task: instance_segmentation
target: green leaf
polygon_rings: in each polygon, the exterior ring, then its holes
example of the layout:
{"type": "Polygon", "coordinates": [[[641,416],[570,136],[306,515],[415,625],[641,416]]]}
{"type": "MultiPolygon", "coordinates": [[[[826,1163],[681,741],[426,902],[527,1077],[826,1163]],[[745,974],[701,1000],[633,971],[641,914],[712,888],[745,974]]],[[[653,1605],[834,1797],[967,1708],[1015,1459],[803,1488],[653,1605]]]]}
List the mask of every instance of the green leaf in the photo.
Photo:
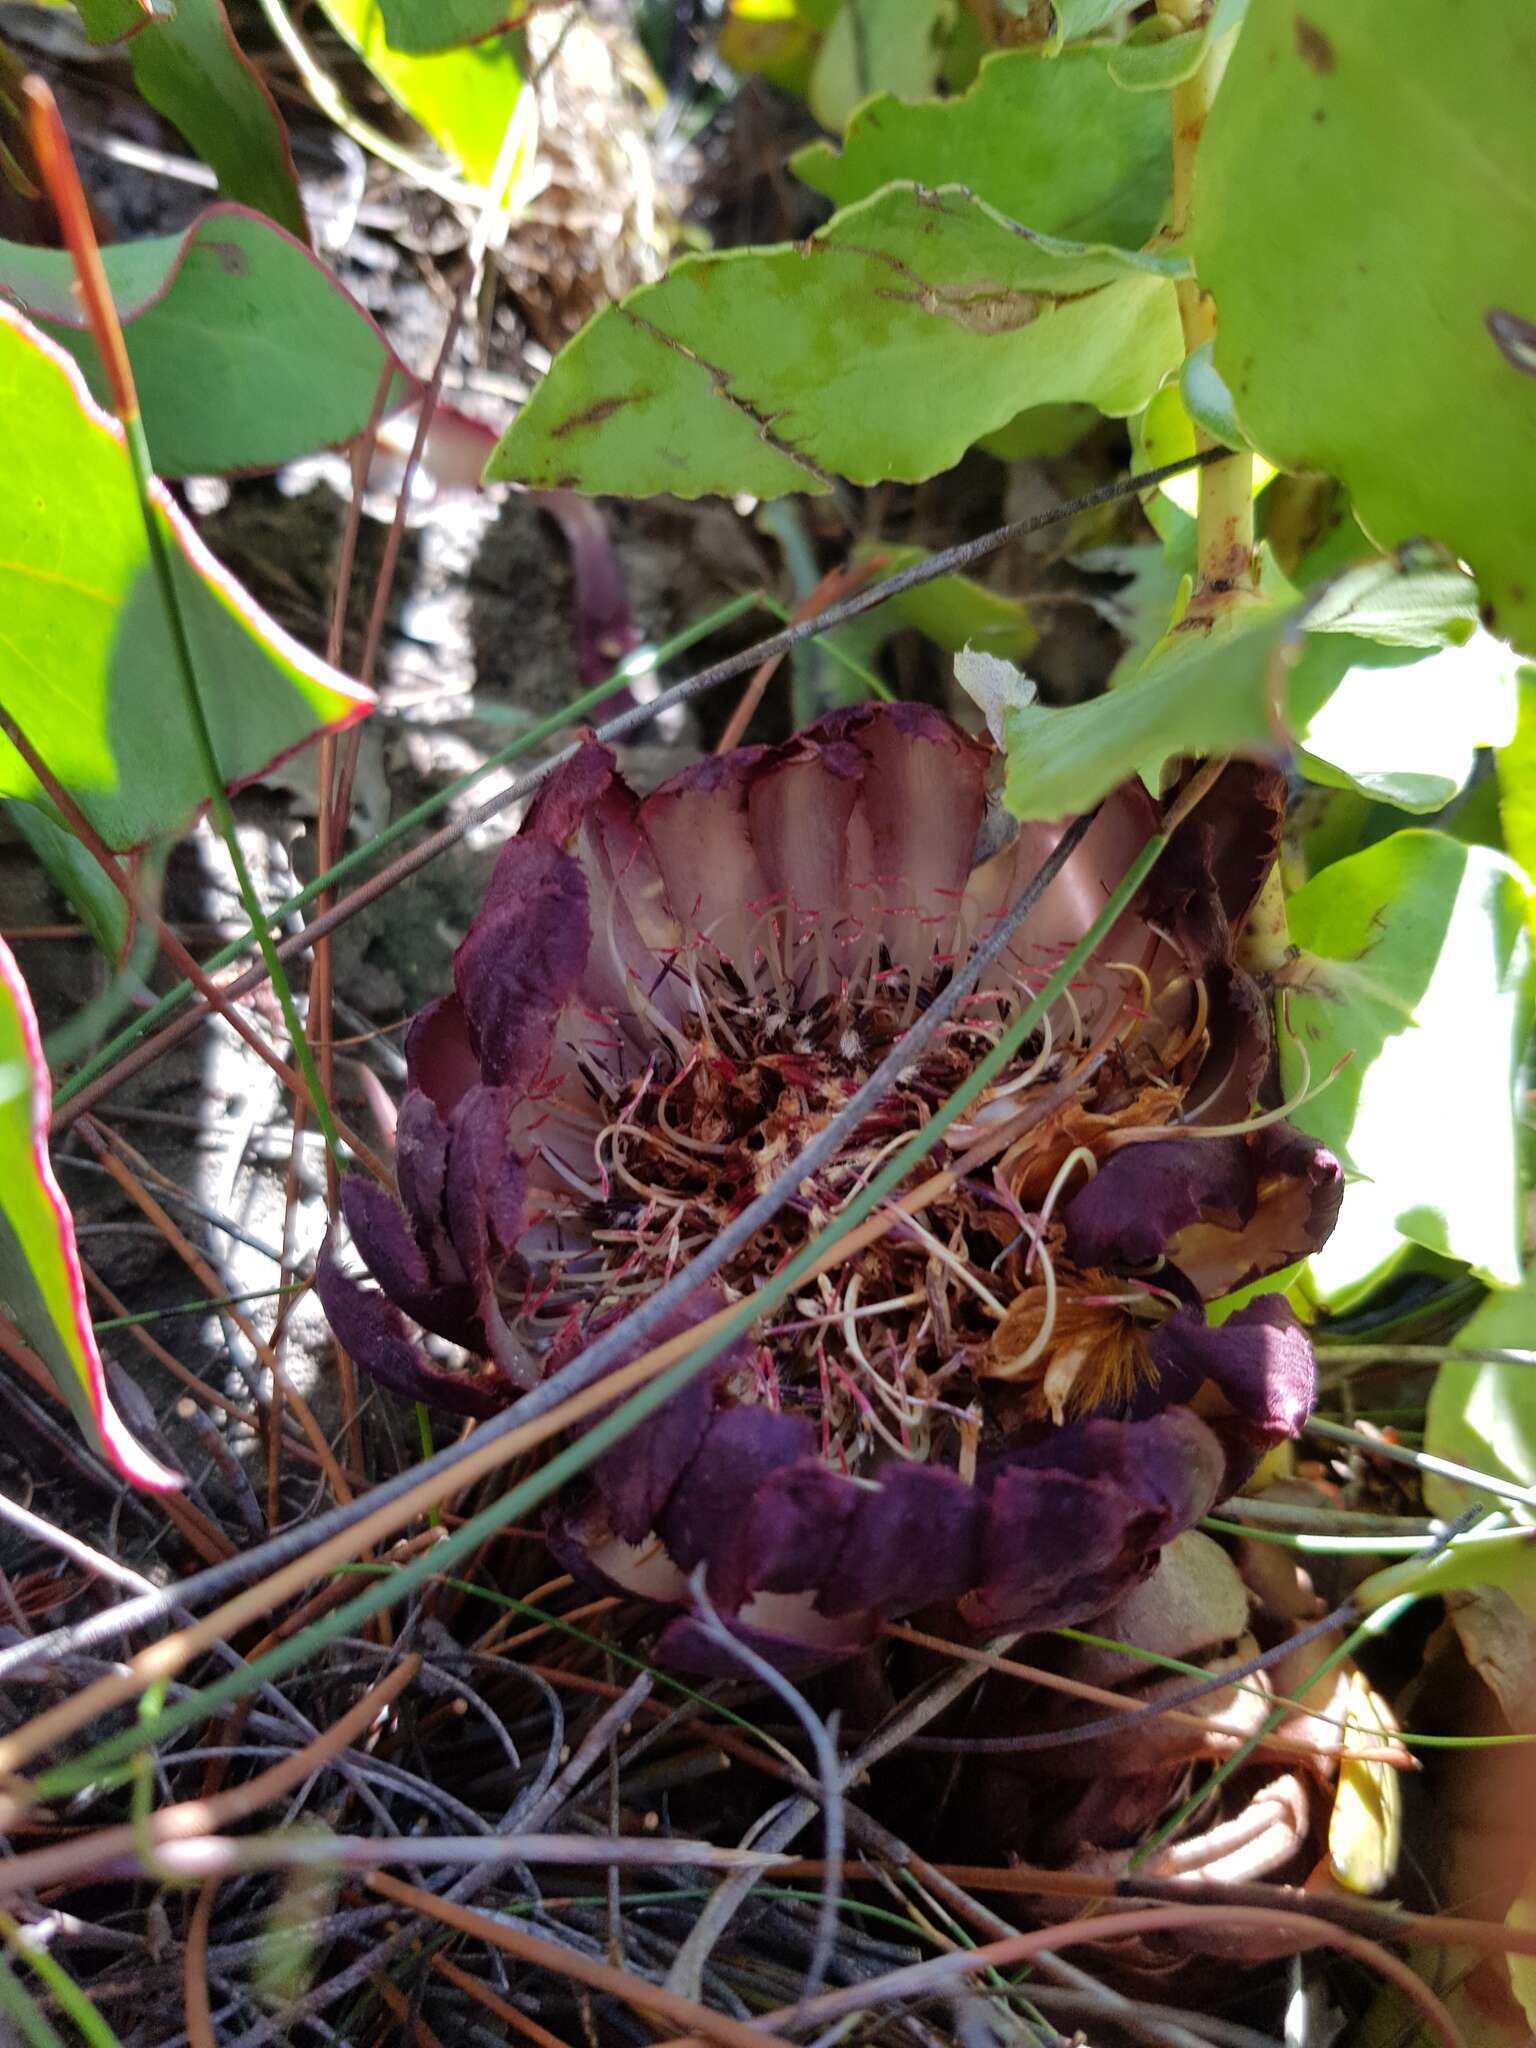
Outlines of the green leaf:
{"type": "Polygon", "coordinates": [[[1508,744],[1501,748],[1497,758],[1498,789],[1505,847],[1529,877],[1536,881],[1536,669],[1522,669],[1518,681],[1518,713],[1516,729],[1508,744]]]}
{"type": "Polygon", "coordinates": [[[1230,391],[1215,369],[1212,343],[1207,342],[1190,352],[1181,368],[1178,391],[1188,420],[1228,448],[1239,451],[1246,447],[1230,391]]]}
{"type": "Polygon", "coordinates": [[[1287,674],[1289,638],[1299,617],[1299,606],[1281,603],[1255,607],[1246,623],[1216,635],[1172,633],[1163,639],[1133,678],[1110,693],[1067,707],[1032,706],[1009,714],[1005,801],[1019,818],[1060,818],[1088,809],[1118,784],[1139,772],[1155,788],[1166,760],[1182,754],[1240,752],[1267,756],[1283,750],[1286,733],[1301,729],[1346,666],[1344,648],[1326,650],[1302,675],[1299,664],[1287,674]]]}
{"type": "Polygon", "coordinates": [[[1536,378],[1520,325],[1536,315],[1530,247],[1536,228],[1536,15],[1482,0],[1450,17],[1438,0],[1339,0],[1298,11],[1292,0],[1253,0],[1198,152],[1192,254],[1219,311],[1216,357],[1249,438],[1279,467],[1329,470],[1348,484],[1362,521],[1384,547],[1430,532],[1471,565],[1497,630],[1528,652],[1536,649],[1536,588],[1529,543],[1536,526],[1536,378]]]}
{"type": "Polygon", "coordinates": [[[1169,265],[1110,249],[1026,238],[991,208],[959,191],[931,193],[896,185],[839,214],[809,242],[682,259],[666,278],[601,311],[562,352],[491,456],[486,478],[623,495],[826,492],[835,473],[858,483],[919,480],[951,466],[977,437],[1007,422],[1026,404],[1082,400],[1114,415],[1137,409],[1183,351],[1169,265]]]}
{"type": "Polygon", "coordinates": [[[1299,764],[1312,781],[1378,798],[1410,812],[1427,813],[1440,809],[1469,781],[1479,746],[1505,746],[1514,736],[1517,711],[1517,661],[1505,644],[1480,630],[1467,643],[1430,652],[1357,640],[1354,663],[1310,722],[1299,764]]]}
{"type": "Polygon", "coordinates": [[[791,159],[791,168],[809,185],[846,207],[891,182],[909,180],[933,187],[959,183],[1002,213],[1037,232],[1140,248],[1159,223],[1171,190],[1171,121],[1167,100],[1122,92],[1110,78],[1106,50],[1084,46],[1052,59],[1036,48],[1002,51],[985,58],[975,84],[960,98],[905,104],[887,94],[866,102],[853,117],[841,153],[826,141],[812,144],[791,159]]]}
{"type": "Polygon", "coordinates": [[[982,437],[976,445],[1000,460],[1010,462],[1064,455],[1089,433],[1100,419],[1094,407],[1079,404],[1061,403],[1027,408],[999,429],[982,437]]]}
{"type": "MultiPolygon", "coordinates": [[[[968,646],[1015,662],[1026,657],[1039,638],[1026,603],[993,590],[967,576],[952,573],[898,594],[880,607],[873,617],[886,620],[885,633],[900,627],[911,627],[947,653],[957,654],[968,646]]],[[[852,552],[855,565],[878,556],[884,576],[894,575],[930,558],[928,550],[914,546],[894,547],[878,542],[860,543],[852,552]]]]}
{"type": "MultiPolygon", "coordinates": [[[[1469,1361],[1447,1362],[1439,1367],[1428,1403],[1425,1424],[1425,1450],[1438,1457],[1520,1486],[1536,1486],[1536,1367],[1469,1361]]],[[[1532,1268],[1519,1288],[1491,1295],[1453,1339],[1455,1348],[1471,1350],[1536,1350],[1536,1268],[1532,1268]]],[[[1424,1497],[1432,1513],[1452,1520],[1470,1504],[1471,1496],[1456,1482],[1427,1470],[1423,1476],[1424,1497]]]]}
{"type": "MultiPolygon", "coordinates": [[[[1354,667],[1394,658],[1362,636],[1369,632],[1415,651],[1444,646],[1466,630],[1471,587],[1463,576],[1434,567],[1400,575],[1390,563],[1371,563],[1341,579],[1304,606],[1264,557],[1264,601],[1235,616],[1230,626],[1212,633],[1168,632],[1135,672],[1108,694],[1066,707],[1033,706],[1010,715],[1005,801],[1021,818],[1057,818],[1087,809],[1120,782],[1137,772],[1156,788],[1165,761],[1177,755],[1237,752],[1262,756],[1283,753],[1290,739],[1305,740],[1341,681],[1354,667]]],[[[1161,577],[1154,557],[1133,602],[1160,602],[1187,543],[1176,533],[1161,577]]],[[[1361,774],[1387,779],[1393,763],[1384,759],[1377,767],[1361,763],[1361,774]]],[[[1411,748],[1415,741],[1389,722],[1388,739],[1411,748]]]]}
{"type": "MultiPolygon", "coordinates": [[[[392,351],[372,320],[307,249],[264,217],[232,204],[211,206],[182,234],[110,246],[101,252],[126,338],[151,451],[159,473],[171,476],[269,468],[363,432],[392,351]]],[[[12,296],[29,318],[74,357],[99,401],[110,395],[74,286],[73,264],[66,252],[0,242],[0,295],[12,296]]],[[[398,366],[389,402],[397,407],[414,395],[414,381],[398,366]]]]}
{"type": "Polygon", "coordinates": [[[385,37],[392,51],[425,54],[465,45],[521,25],[529,9],[527,0],[379,0],[385,37]]]}
{"type": "Polygon", "coordinates": [[[152,1491],[169,1491],[181,1486],[180,1477],[159,1465],[135,1442],[112,1407],[92,1330],[70,1214],[53,1174],[46,1144],[52,1093],[29,992],[9,948],[0,939],[0,1302],[59,1385],[88,1441],[120,1477],[152,1491]]]}
{"type": "Polygon", "coordinates": [[[102,954],[115,965],[125,953],[130,936],[128,907],[121,893],[109,882],[101,867],[78,839],[45,811],[32,804],[13,799],[3,803],[4,817],[21,833],[56,888],[79,913],[102,954]]]}
{"type": "MultiPolygon", "coordinates": [[[[6,708],[109,845],[122,849],[177,828],[206,797],[194,749],[180,743],[184,703],[121,431],[92,401],[71,361],[0,303],[0,416],[27,424],[10,440],[6,490],[0,494],[0,649],[5,661],[6,708]]],[[[199,672],[210,679],[208,710],[221,766],[230,784],[248,780],[321,731],[348,725],[370,708],[372,697],[290,640],[219,566],[165,492],[156,491],[199,672]]],[[[0,795],[47,803],[32,773],[6,741],[0,741],[0,795]]]]}
{"type": "Polygon", "coordinates": [[[142,30],[148,22],[173,18],[175,0],[90,0],[89,9],[77,5],[77,0],[41,0],[41,4],[53,6],[73,5],[81,15],[88,39],[95,47],[121,42],[142,30]]]}
{"type": "Polygon", "coordinates": [[[807,102],[822,127],[840,131],[856,107],[874,92],[887,92],[910,99],[931,91],[938,78],[942,55],[937,36],[943,0],[845,0],[826,33],[810,75],[807,102]]]}
{"type": "Polygon", "coordinates": [[[1527,884],[1511,862],[1489,849],[1423,830],[1406,830],[1324,869],[1288,901],[1290,933],[1299,954],[1277,976],[1290,1029],[1280,1033],[1281,1081],[1288,1100],[1310,1080],[1315,1087],[1347,1055],[1347,1064],[1292,1116],[1294,1122],[1329,1146],[1358,1177],[1348,1189],[1336,1234],[1312,1263],[1313,1284],[1326,1301],[1391,1267],[1407,1240],[1468,1264],[1496,1286],[1519,1283],[1521,1186],[1514,1098],[1530,1015],[1530,949],[1524,929],[1527,884]]]}
{"type": "Polygon", "coordinates": [[[126,47],[138,92],[179,130],[196,154],[217,173],[222,193],[263,213],[303,240],[307,229],[286,130],[267,87],[236,41],[221,0],[177,0],[174,8],[157,8],[152,19],[132,0],[78,0],[79,12],[92,42],[111,42],[130,34],[126,47]]]}
{"type": "MultiPolygon", "coordinates": [[[[393,99],[419,123],[476,186],[490,186],[503,140],[524,85],[520,37],[503,33],[461,48],[421,57],[389,46],[381,0],[320,0],[326,14],[393,99]]],[[[519,171],[514,167],[511,182],[515,188],[519,171]]]]}

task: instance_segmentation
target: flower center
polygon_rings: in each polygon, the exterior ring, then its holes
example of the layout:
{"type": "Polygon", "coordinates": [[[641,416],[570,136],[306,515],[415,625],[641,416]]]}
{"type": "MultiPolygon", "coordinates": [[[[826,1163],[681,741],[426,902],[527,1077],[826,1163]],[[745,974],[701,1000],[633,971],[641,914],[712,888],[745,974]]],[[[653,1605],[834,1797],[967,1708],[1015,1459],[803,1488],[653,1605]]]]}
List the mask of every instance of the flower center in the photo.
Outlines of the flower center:
{"type": "MultiPolygon", "coordinates": [[[[949,1168],[950,1184],[915,1215],[886,1209],[884,1233],[812,1282],[759,1330],[755,1370],[738,1374],[727,1395],[811,1416],[829,1460],[852,1473],[886,1458],[947,1459],[966,1472],[989,1445],[1027,1425],[1127,1401],[1151,1372],[1141,1332],[1160,1318],[1170,1300],[1152,1285],[1070,1266],[1053,1214],[1090,1174],[1111,1131],[1169,1121],[1182,1098],[1141,1034],[1140,987],[1130,974],[1117,1016],[1089,1027],[1070,995],[924,1162],[915,1181],[949,1168]]],[[[728,964],[696,957],[680,963],[692,1004],[640,1073],[623,1080],[589,1062],[581,1069],[593,1109],[592,1172],[584,1190],[552,1196],[528,1294],[505,1309],[524,1340],[539,1349],[644,1297],[727,1226],[846,1104],[949,975],[940,965],[914,993],[906,969],[880,965],[805,1006],[790,993],[750,990],[728,964]]],[[[1022,993],[1017,985],[973,994],[934,1036],[851,1138],[719,1274],[729,1296],[744,1298],[806,1245],[912,1134],[922,1128],[996,1043],[1022,993]]]]}

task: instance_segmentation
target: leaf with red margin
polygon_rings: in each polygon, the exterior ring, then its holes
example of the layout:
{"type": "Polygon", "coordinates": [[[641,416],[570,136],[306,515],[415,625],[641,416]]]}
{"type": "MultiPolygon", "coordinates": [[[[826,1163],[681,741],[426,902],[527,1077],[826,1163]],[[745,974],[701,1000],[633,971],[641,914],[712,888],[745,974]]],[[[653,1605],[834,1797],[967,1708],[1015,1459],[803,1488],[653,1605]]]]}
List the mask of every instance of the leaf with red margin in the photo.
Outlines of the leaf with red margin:
{"type": "Polygon", "coordinates": [[[392,50],[416,54],[433,53],[481,41],[495,34],[522,26],[540,0],[378,0],[386,41],[392,50]]]}
{"type": "Polygon", "coordinates": [[[0,1301],[58,1385],[92,1446],[121,1478],[149,1491],[164,1492],[179,1489],[182,1479],[149,1456],[132,1437],[108,1398],[102,1361],[92,1331],[70,1212],[53,1173],[47,1147],[52,1092],[30,994],[10,949],[0,939],[0,1301]]]}
{"type": "Polygon", "coordinates": [[[259,210],[303,240],[309,235],[285,125],[262,78],[239,47],[221,0],[181,0],[173,7],[145,5],[145,0],[76,0],[88,37],[95,44],[125,41],[139,93],[178,129],[199,157],[217,173],[222,193],[259,210]]]}
{"type": "MultiPolygon", "coordinates": [[[[181,685],[120,426],[95,405],[72,361],[0,301],[0,417],[26,426],[7,439],[5,492],[0,493],[0,663],[7,711],[109,845],[124,850],[179,827],[208,797],[194,747],[176,742],[186,729],[181,685]]],[[[153,503],[166,541],[223,775],[230,786],[250,781],[318,734],[350,725],[372,708],[373,696],[301,647],[270,619],[212,556],[158,482],[153,503]]],[[[10,742],[0,741],[0,797],[18,796],[48,807],[46,793],[10,742]]]]}
{"type": "MultiPolygon", "coordinates": [[[[308,249],[261,214],[229,202],[203,210],[182,233],[107,246],[101,255],[132,365],[151,454],[159,475],[172,476],[264,470],[355,437],[366,428],[383,373],[393,370],[386,406],[404,405],[420,390],[371,318],[308,249]]],[[[76,287],[73,261],[65,251],[0,240],[0,288],[37,327],[72,354],[100,403],[110,404],[110,394],[76,287]]]]}

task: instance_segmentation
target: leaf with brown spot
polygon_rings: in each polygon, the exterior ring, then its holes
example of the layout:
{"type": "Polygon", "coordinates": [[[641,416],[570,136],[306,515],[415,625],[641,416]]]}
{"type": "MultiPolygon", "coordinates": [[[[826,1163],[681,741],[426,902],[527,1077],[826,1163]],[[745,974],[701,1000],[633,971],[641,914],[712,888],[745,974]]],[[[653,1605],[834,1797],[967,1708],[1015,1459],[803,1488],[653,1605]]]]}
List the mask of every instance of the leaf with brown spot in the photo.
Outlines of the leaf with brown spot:
{"type": "Polygon", "coordinates": [[[664,279],[600,313],[565,349],[493,453],[486,478],[550,487],[558,473],[588,492],[627,495],[825,492],[836,475],[858,483],[919,480],[952,466],[971,443],[1016,416],[1022,403],[1085,402],[1115,416],[1139,409],[1183,352],[1173,288],[1178,266],[1169,260],[1031,235],[958,187],[926,193],[896,184],[843,211],[806,243],[683,258],[664,279]]]}

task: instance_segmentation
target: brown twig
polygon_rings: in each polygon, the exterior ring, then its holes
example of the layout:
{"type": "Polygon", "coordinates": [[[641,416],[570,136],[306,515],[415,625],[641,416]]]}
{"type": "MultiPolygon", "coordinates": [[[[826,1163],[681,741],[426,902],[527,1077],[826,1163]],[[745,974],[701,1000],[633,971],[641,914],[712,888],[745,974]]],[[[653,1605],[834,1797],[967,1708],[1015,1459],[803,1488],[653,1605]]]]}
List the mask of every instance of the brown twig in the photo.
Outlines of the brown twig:
{"type": "Polygon", "coordinates": [[[755,2028],[715,2013],[630,1973],[514,1928],[503,1918],[450,1902],[434,1894],[376,1872],[366,1882],[382,1896],[426,1918],[476,1938],[524,1962],[618,1999],[645,2016],[685,2029],[720,2048],[764,2048],[763,2034],[755,2028]]]}
{"type": "MultiPolygon", "coordinates": [[[[134,1205],[152,1222],[168,1245],[211,1296],[221,1292],[217,1276],[165,1210],[143,1184],[126,1156],[132,1149],[92,1119],[82,1119],[80,1129],[93,1153],[134,1205]]],[[[307,1401],[289,1379],[279,1358],[238,1305],[229,1305],[228,1314],[274,1380],[283,1383],[286,1400],[313,1447],[338,1501],[351,1501],[352,1489],[307,1401]]]]}
{"type": "MultiPolygon", "coordinates": [[[[968,1950],[958,1951],[767,2014],[757,2024],[765,2033],[789,2022],[822,2025],[887,2001],[932,1996],[982,1970],[1015,1967],[1047,1951],[1180,1928],[1245,1929],[1294,1938],[1300,1951],[1323,1945],[1340,1950],[1395,1985],[1416,2005],[1440,2048],[1466,2048],[1456,2025],[1440,2000],[1407,1964],[1377,1943],[1339,1927],[1284,1909],[1220,1905],[1160,1905],[1100,1915],[1085,1920],[1022,1933],[968,1950]]],[[[682,2040],[666,2048],[683,2048],[682,2040]]]]}
{"type": "Polygon", "coordinates": [[[190,1921],[183,1961],[184,2011],[189,2048],[218,2048],[207,1981],[207,1954],[212,1906],[221,1881],[215,1877],[204,1883],[199,1890],[190,1921]]]}
{"type": "Polygon", "coordinates": [[[248,1819],[305,1781],[358,1738],[399,1696],[418,1671],[421,1659],[408,1655],[326,1730],[292,1754],[246,1782],[207,1799],[190,1800],[156,1811],[143,1823],[123,1823],[0,1861],[0,1893],[12,1896],[41,1887],[76,1880],[118,1858],[137,1857],[143,1848],[200,1838],[248,1819]]]}
{"type": "Polygon", "coordinates": [[[433,1969],[471,1997],[487,2011],[537,2048],[569,2048],[565,2042],[438,1952],[431,1959],[433,1969]]]}
{"type": "MultiPolygon", "coordinates": [[[[885,565],[885,557],[877,556],[863,563],[839,566],[830,571],[796,607],[791,616],[791,623],[800,623],[812,619],[869,583],[885,565]]],[[[784,656],[782,651],[766,659],[752,676],[714,749],[717,756],[730,751],[739,744],[784,656]]]]}
{"type": "MultiPolygon", "coordinates": [[[[1146,1700],[1018,1661],[986,1649],[972,1647],[899,1623],[886,1623],[882,1633],[958,1661],[974,1662],[993,1672],[1120,1712],[1135,1713],[1146,1707],[1146,1700]]],[[[1239,1741],[1240,1733],[1216,1726],[1205,1716],[1172,1707],[1161,1719],[1197,1731],[1212,1748],[1239,1741]]],[[[1321,1757],[1337,1756],[1342,1752],[1322,1750],[1317,1744],[1276,1735],[1265,1736],[1257,1746],[1260,1750],[1316,1764],[1321,1757]]],[[[1403,1747],[1387,1744],[1369,1750],[1349,1744],[1348,1753],[1352,1760],[1378,1762],[1407,1772],[1419,1769],[1418,1763],[1403,1747]]],[[[1309,1707],[1297,1699],[1267,1694],[1262,1695],[1269,1707],[1287,1707],[1299,1714],[1345,1731],[1353,1725],[1309,1707]]],[[[1221,1687],[1223,1673],[1210,1673],[1214,1686],[1221,1687]]],[[[1238,1684],[1236,1690],[1255,1690],[1238,1684]]]]}
{"type": "MultiPolygon", "coordinates": [[[[367,476],[374,457],[380,425],[394,378],[393,363],[386,362],[377,384],[368,421],[351,449],[351,491],[340,544],[326,647],[326,659],[334,668],[342,665],[346,624],[367,476]]],[[[326,936],[314,945],[308,1022],[322,1086],[329,1100],[334,1098],[332,948],[326,936]]],[[[318,766],[316,859],[321,874],[334,866],[339,843],[345,839],[346,813],[337,809],[335,734],[328,730],[321,737],[318,766]]],[[[358,1416],[355,1372],[350,1358],[333,1339],[345,1437],[351,1462],[361,1469],[365,1456],[358,1416]]],[[[285,1205],[285,1246],[296,1194],[296,1159],[302,1131],[301,1104],[296,1097],[292,1153],[285,1205]]],[[[327,1211],[333,1223],[337,1213],[338,1186],[335,1159],[326,1154],[327,1211]]],[[[317,899],[322,916],[331,906],[332,896],[328,891],[317,899]]],[[[354,759],[359,736],[355,731],[349,742],[349,762],[354,759]]],[[[269,1471],[269,1499],[276,1496],[276,1477],[269,1471]]],[[[286,1318],[279,1312],[280,1332],[286,1333],[286,1318]]],[[[274,1331],[274,1349],[279,1348],[283,1337],[274,1331]]]]}
{"type": "MultiPolygon", "coordinates": [[[[219,1016],[272,1071],[296,1103],[307,1099],[308,1091],[302,1078],[239,1011],[233,990],[225,992],[209,977],[157,908],[151,912],[159,943],[180,974],[191,982],[211,1011],[219,1016]]],[[[127,905],[131,918],[142,910],[129,878],[63,783],[45,763],[11,713],[0,704],[0,730],[24,760],[71,830],[127,905]]],[[[388,1185],[391,1177],[369,1147],[338,1123],[345,1140],[368,1171],[388,1185]]]]}

